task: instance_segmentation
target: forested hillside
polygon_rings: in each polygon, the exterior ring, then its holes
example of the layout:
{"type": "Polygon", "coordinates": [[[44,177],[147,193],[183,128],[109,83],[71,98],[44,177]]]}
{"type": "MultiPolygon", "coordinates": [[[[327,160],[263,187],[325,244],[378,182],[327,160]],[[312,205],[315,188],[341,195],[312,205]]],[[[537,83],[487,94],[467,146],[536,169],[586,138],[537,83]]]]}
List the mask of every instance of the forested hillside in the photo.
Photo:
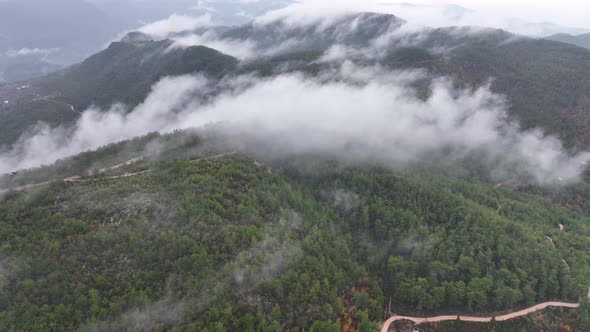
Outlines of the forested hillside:
{"type": "Polygon", "coordinates": [[[0,327],[4,330],[90,329],[107,330],[127,328],[168,329],[281,331],[286,330],[339,331],[343,325],[365,331],[374,331],[390,298],[395,313],[493,313],[554,299],[576,301],[587,293],[590,272],[588,215],[560,207],[532,193],[524,193],[468,179],[442,175],[442,170],[395,171],[375,165],[349,166],[311,156],[268,161],[234,151],[222,151],[218,145],[194,134],[178,133],[166,136],[153,135],[85,154],[45,168],[19,174],[20,180],[4,177],[3,188],[41,182],[51,177],[66,179],[6,194],[0,201],[1,268],[0,327]],[[145,148],[156,142],[167,147],[162,154],[141,157],[145,148]]]}
{"type": "Polygon", "coordinates": [[[557,34],[550,36],[546,37],[546,39],[557,41],[574,45],[590,49],[590,34],[575,35],[565,34],[561,33],[563,34],[557,34]]]}
{"type": "Polygon", "coordinates": [[[120,42],[112,43],[107,49],[64,71],[52,75],[42,80],[39,84],[44,87],[57,90],[65,98],[81,109],[88,107],[92,105],[106,107],[115,102],[121,102],[132,105],[136,105],[145,99],[152,85],[165,76],[173,76],[187,74],[198,73],[215,77],[220,77],[230,72],[236,67],[238,60],[212,49],[200,46],[185,48],[172,48],[173,43],[167,40],[161,41],[154,41],[137,34],[130,34],[120,42]]]}
{"type": "Polygon", "coordinates": [[[449,315],[495,316],[549,301],[566,301],[577,310],[548,309],[536,316],[469,326],[457,321],[424,327],[426,331],[492,330],[496,331],[585,330],[590,326],[590,306],[587,301],[590,284],[590,152],[590,80],[590,50],[553,41],[525,38],[501,30],[464,27],[409,29],[404,20],[392,15],[362,13],[325,20],[294,23],[287,18],[237,27],[192,28],[159,38],[135,31],[81,63],[35,81],[0,85],[0,167],[5,174],[0,174],[0,331],[80,330],[85,331],[374,331],[391,314],[420,316],[449,315]]]}

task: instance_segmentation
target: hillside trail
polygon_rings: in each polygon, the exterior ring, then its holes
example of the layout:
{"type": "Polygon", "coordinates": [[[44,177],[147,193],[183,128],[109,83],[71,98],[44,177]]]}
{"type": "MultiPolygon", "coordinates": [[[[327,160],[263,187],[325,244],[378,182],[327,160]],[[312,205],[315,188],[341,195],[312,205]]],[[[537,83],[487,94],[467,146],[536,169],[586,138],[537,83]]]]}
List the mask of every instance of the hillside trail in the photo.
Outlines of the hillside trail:
{"type": "MultiPolygon", "coordinates": [[[[548,307],[575,308],[580,307],[580,303],[554,302],[545,302],[522,310],[494,317],[481,317],[473,316],[451,315],[446,315],[430,317],[414,317],[394,315],[385,321],[381,329],[381,332],[387,332],[390,330],[391,324],[397,321],[406,320],[411,321],[417,324],[424,323],[433,323],[447,321],[454,321],[458,319],[465,322],[476,322],[485,323],[493,321],[505,321],[528,315],[535,312],[546,309],[548,307]]],[[[556,248],[555,244],[552,238],[548,236],[545,236],[552,248],[556,248]]],[[[498,212],[502,209],[501,205],[497,197],[496,199],[498,206],[498,212]]],[[[565,229],[564,224],[559,224],[559,228],[562,233],[565,229]]],[[[562,258],[562,262],[570,269],[569,264],[562,258]]],[[[498,184],[496,187],[497,188],[504,184],[498,184]]],[[[590,298],[590,289],[587,297],[590,298]]]]}
{"type": "Polygon", "coordinates": [[[455,321],[458,319],[465,322],[478,322],[485,323],[490,322],[494,319],[497,321],[505,321],[528,315],[537,311],[543,310],[548,307],[576,308],[580,307],[580,303],[554,302],[545,302],[522,310],[500,316],[490,317],[480,317],[456,315],[449,315],[430,317],[414,317],[393,315],[392,317],[385,321],[381,329],[381,332],[387,332],[390,330],[391,324],[397,321],[406,320],[411,321],[418,324],[423,323],[433,323],[447,321],[455,321]]]}
{"type": "MultiPolygon", "coordinates": [[[[74,176],[68,177],[61,179],[65,182],[70,183],[79,183],[90,182],[98,180],[109,179],[115,179],[126,178],[136,176],[150,172],[150,170],[143,171],[132,173],[124,173],[120,175],[107,177],[101,177],[95,178],[85,179],[80,176],[74,176]]],[[[47,185],[54,181],[54,180],[20,186],[4,189],[0,189],[0,194],[12,191],[22,191],[36,188],[47,185]]],[[[146,157],[142,156],[142,157],[133,158],[124,162],[99,170],[99,174],[104,173],[111,170],[116,170],[120,168],[134,164],[144,159],[146,157]]]]}
{"type": "Polygon", "coordinates": [[[553,249],[557,248],[556,247],[555,244],[553,240],[550,236],[545,236],[546,238],[549,242],[553,249]]]}
{"type": "Polygon", "coordinates": [[[38,97],[33,99],[33,101],[43,101],[57,104],[66,106],[69,111],[79,114],[82,114],[82,112],[78,111],[73,105],[66,102],[56,100],[52,99],[52,96],[46,96],[44,97],[38,97]]]}
{"type": "MultiPolygon", "coordinates": [[[[494,319],[497,321],[504,321],[527,315],[534,312],[542,310],[548,307],[579,308],[580,303],[554,302],[546,302],[515,312],[495,317],[483,317],[452,315],[448,315],[429,317],[414,317],[394,315],[385,321],[380,332],[388,332],[392,323],[402,320],[407,320],[416,323],[430,323],[459,320],[467,322],[490,322],[494,319]]],[[[152,171],[149,170],[132,173],[125,173],[120,175],[100,178],[84,179],[79,176],[68,177],[63,179],[64,182],[73,183],[80,183],[106,179],[115,179],[126,178],[141,175],[152,171]]],[[[26,185],[5,189],[0,189],[0,194],[12,191],[21,191],[38,187],[50,184],[52,180],[39,183],[26,185]]],[[[99,170],[103,173],[109,170],[114,170],[137,163],[146,157],[142,156],[99,170]]],[[[235,154],[237,152],[232,152],[194,160],[191,162],[196,162],[204,160],[214,160],[222,158],[226,156],[235,154]]],[[[559,224],[561,231],[563,231],[565,227],[559,224]]],[[[550,241],[554,247],[552,239],[550,241]]],[[[590,299],[590,290],[588,296],[590,299]]]]}
{"type": "MultiPolygon", "coordinates": [[[[62,181],[69,183],[81,183],[107,179],[118,179],[131,177],[141,175],[150,172],[149,170],[132,173],[125,173],[120,175],[107,177],[83,178],[80,176],[74,176],[63,178],[62,181]]],[[[106,172],[115,170],[132,165],[140,161],[144,160],[147,156],[142,156],[133,158],[115,165],[98,170],[98,175],[106,172]]],[[[4,189],[0,189],[0,194],[12,191],[22,191],[36,188],[47,185],[54,181],[54,180],[37,183],[4,189]]],[[[216,160],[237,154],[237,151],[233,151],[213,156],[210,156],[192,160],[193,163],[206,160],[216,160]]]]}

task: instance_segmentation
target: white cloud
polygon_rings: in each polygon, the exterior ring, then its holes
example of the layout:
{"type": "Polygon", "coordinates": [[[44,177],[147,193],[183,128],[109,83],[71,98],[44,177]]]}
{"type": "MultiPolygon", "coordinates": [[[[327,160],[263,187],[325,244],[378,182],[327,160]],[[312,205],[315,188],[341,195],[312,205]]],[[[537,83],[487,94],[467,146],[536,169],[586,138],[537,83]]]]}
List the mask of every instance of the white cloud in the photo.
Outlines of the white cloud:
{"type": "Polygon", "coordinates": [[[214,13],[216,10],[213,5],[213,1],[211,0],[201,0],[196,3],[198,4],[190,8],[192,10],[200,10],[214,13]]]}
{"type": "Polygon", "coordinates": [[[165,38],[171,34],[176,32],[189,31],[203,27],[211,26],[211,16],[207,14],[197,17],[174,14],[169,17],[169,18],[159,21],[151,23],[140,28],[139,31],[148,34],[157,38],[165,38]]]}
{"type": "Polygon", "coordinates": [[[92,110],[86,111],[71,133],[58,129],[45,129],[23,138],[13,150],[0,154],[0,172],[50,163],[58,159],[113,142],[155,131],[167,132],[180,128],[209,128],[235,140],[236,149],[243,145],[247,148],[259,147],[267,154],[293,153],[314,153],[355,161],[378,161],[386,164],[401,165],[419,160],[448,147],[458,155],[481,150],[491,159],[507,164],[517,163],[538,183],[572,182],[579,179],[582,163],[590,159],[590,153],[569,156],[557,139],[544,136],[540,130],[522,132],[517,125],[506,120],[503,98],[494,94],[485,86],[473,91],[456,91],[448,80],[438,79],[432,86],[432,95],[426,100],[419,99],[408,83],[424,77],[424,72],[390,72],[378,67],[360,68],[346,62],[339,70],[322,74],[313,79],[297,74],[287,74],[269,79],[259,79],[247,76],[221,82],[206,82],[203,78],[186,76],[166,79],[155,85],[154,90],[144,103],[128,113],[119,105],[106,112],[92,110]],[[205,104],[198,96],[212,86],[227,91],[205,104]]]}
{"type": "Polygon", "coordinates": [[[504,29],[516,33],[537,36],[542,36],[560,31],[571,32],[583,32],[583,30],[567,28],[574,27],[590,29],[590,22],[587,18],[587,13],[590,13],[590,2],[572,0],[558,1],[538,1],[526,0],[517,2],[513,1],[480,0],[476,1],[459,0],[450,2],[465,7],[449,6],[449,2],[436,0],[412,1],[382,0],[301,0],[296,3],[281,9],[269,12],[256,20],[264,23],[286,17],[290,23],[297,24],[316,20],[322,17],[351,12],[367,11],[392,14],[408,20],[411,24],[434,27],[439,27],[457,25],[471,25],[504,29]],[[551,22],[560,26],[545,23],[551,22]]]}
{"type": "Polygon", "coordinates": [[[35,48],[21,48],[23,49],[13,50],[9,50],[5,52],[6,56],[12,57],[25,56],[38,55],[42,55],[46,56],[60,51],[59,50],[58,48],[45,49],[35,48]]]}
{"type": "Polygon", "coordinates": [[[16,143],[10,151],[0,154],[0,173],[15,169],[28,168],[51,163],[59,159],[73,155],[83,151],[91,150],[110,143],[127,139],[153,131],[161,130],[162,126],[175,122],[174,111],[183,107],[190,99],[192,95],[203,88],[206,80],[193,77],[182,76],[174,78],[165,78],[155,85],[149,97],[131,113],[127,114],[125,108],[121,105],[115,105],[108,111],[93,109],[86,110],[73,129],[57,128],[51,128],[45,125],[39,125],[30,132],[24,134],[23,139],[16,143]]]}
{"type": "MultiPolygon", "coordinates": [[[[534,36],[544,36],[559,32],[581,33],[590,31],[590,22],[587,18],[587,13],[590,13],[590,2],[573,0],[556,1],[552,0],[524,0],[520,1],[494,0],[456,0],[452,1],[434,0],[407,1],[391,0],[299,0],[287,6],[266,13],[255,19],[259,23],[265,23],[282,18],[291,24],[308,23],[337,14],[365,11],[393,14],[408,20],[412,24],[423,26],[437,27],[457,25],[471,25],[498,28],[516,33],[534,36]]],[[[195,18],[190,16],[174,15],[168,19],[157,22],[147,33],[165,35],[164,31],[177,31],[190,30],[211,23],[211,15],[203,22],[195,23],[195,18]]],[[[192,9],[217,14],[228,14],[220,11],[213,0],[200,0],[192,9]]],[[[235,0],[237,5],[268,4],[268,8],[277,7],[276,1],[266,0],[235,0]]],[[[238,6],[233,9],[247,18],[253,17],[238,6]]]]}
{"type": "Polygon", "coordinates": [[[201,34],[191,34],[169,37],[176,42],[172,47],[180,47],[182,48],[196,45],[200,45],[215,49],[223,53],[228,54],[241,59],[253,58],[256,54],[256,44],[249,40],[241,41],[243,40],[220,39],[218,35],[213,31],[208,31],[201,34]]]}

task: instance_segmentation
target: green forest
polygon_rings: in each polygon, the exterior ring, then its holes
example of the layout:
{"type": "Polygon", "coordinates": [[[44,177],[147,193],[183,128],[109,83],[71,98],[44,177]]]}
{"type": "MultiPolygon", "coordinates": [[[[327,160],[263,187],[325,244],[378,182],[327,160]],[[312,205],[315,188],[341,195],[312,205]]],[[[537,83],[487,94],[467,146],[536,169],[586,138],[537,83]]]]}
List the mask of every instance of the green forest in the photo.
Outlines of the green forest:
{"type": "MultiPolygon", "coordinates": [[[[575,302],[587,295],[590,284],[590,213],[582,194],[589,191],[587,183],[561,189],[500,186],[428,167],[397,169],[375,164],[352,165],[312,156],[266,160],[253,154],[229,151],[196,134],[178,132],[168,135],[153,134],[60,161],[54,165],[0,178],[1,187],[7,188],[82,175],[76,182],[60,180],[25,190],[6,192],[0,200],[0,331],[115,330],[248,331],[376,331],[390,302],[393,313],[409,315],[458,314],[496,314],[551,300],[575,302]],[[165,147],[156,154],[144,155],[155,140],[165,147]],[[107,167],[141,156],[136,163],[113,169],[107,167]]],[[[590,323],[590,311],[585,307],[574,314],[577,327],[590,323]]]]}

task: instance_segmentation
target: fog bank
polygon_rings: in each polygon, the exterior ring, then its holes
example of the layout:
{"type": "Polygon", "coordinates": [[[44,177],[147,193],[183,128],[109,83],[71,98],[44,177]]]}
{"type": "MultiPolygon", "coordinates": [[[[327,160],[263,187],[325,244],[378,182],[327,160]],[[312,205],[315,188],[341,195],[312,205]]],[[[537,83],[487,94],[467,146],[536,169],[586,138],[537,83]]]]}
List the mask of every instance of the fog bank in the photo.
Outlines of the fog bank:
{"type": "MultiPolygon", "coordinates": [[[[572,156],[567,153],[558,139],[545,135],[539,130],[522,131],[517,124],[507,119],[504,98],[491,92],[487,85],[474,90],[456,90],[448,79],[433,79],[428,98],[421,98],[410,83],[426,78],[427,74],[421,71],[388,72],[380,67],[359,67],[346,61],[340,68],[325,72],[312,79],[296,72],[266,79],[249,76],[236,77],[219,81],[210,81],[200,76],[184,76],[164,79],[155,85],[145,102],[131,111],[118,104],[107,110],[90,109],[86,111],[73,128],[51,128],[41,126],[23,136],[13,148],[0,154],[0,173],[38,166],[110,143],[156,131],[169,132],[176,129],[205,128],[233,138],[237,147],[263,147],[264,153],[280,155],[312,153],[359,162],[377,162],[399,166],[417,161],[444,150],[457,156],[481,150],[490,158],[506,160],[505,165],[519,164],[539,184],[565,183],[577,181],[590,154],[582,153],[572,156]],[[213,98],[201,98],[214,87],[225,91],[213,98]]],[[[508,170],[498,170],[496,174],[509,174],[508,170]]]]}

